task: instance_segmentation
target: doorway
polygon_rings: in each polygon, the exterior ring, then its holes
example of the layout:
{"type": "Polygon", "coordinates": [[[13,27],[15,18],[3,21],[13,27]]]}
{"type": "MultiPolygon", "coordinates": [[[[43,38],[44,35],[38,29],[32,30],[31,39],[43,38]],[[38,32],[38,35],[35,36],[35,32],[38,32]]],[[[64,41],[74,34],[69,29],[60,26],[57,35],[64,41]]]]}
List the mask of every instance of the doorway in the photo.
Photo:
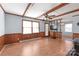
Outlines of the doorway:
{"type": "Polygon", "coordinates": [[[49,36],[49,24],[45,24],[45,36],[49,36]]]}

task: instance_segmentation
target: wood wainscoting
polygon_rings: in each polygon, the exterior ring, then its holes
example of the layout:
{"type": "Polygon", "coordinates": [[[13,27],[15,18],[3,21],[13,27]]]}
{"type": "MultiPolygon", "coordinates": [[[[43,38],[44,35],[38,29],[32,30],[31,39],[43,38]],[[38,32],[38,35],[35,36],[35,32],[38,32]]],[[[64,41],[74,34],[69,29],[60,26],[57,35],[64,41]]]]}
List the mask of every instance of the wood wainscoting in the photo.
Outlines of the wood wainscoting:
{"type": "Polygon", "coordinates": [[[39,33],[33,33],[32,36],[32,38],[36,38],[39,37],[39,33]]]}
{"type": "Polygon", "coordinates": [[[11,34],[5,34],[5,44],[15,43],[16,42],[20,42],[18,41],[22,39],[22,34],[20,33],[13,33],[11,34]]]}
{"type": "Polygon", "coordinates": [[[38,33],[28,34],[16,33],[6,34],[2,36],[0,36],[0,51],[4,45],[7,44],[15,43],[20,41],[21,40],[26,39],[30,39],[40,37],[45,37],[45,32],[42,32],[38,33]]]}
{"type": "Polygon", "coordinates": [[[2,36],[0,36],[0,51],[4,45],[4,35],[2,36]]]}
{"type": "Polygon", "coordinates": [[[27,34],[17,33],[5,34],[5,44],[8,44],[18,42],[21,40],[31,39],[34,38],[41,37],[45,37],[45,32],[41,32],[39,33],[27,34]]]}
{"type": "Polygon", "coordinates": [[[57,38],[62,38],[62,33],[60,32],[54,32],[50,31],[50,37],[52,38],[56,37],[57,38]]]}
{"type": "Polygon", "coordinates": [[[39,35],[39,37],[45,37],[45,32],[40,32],[39,35]]]}
{"type": "Polygon", "coordinates": [[[39,32],[41,33],[37,33],[29,34],[23,34],[22,37],[23,41],[25,39],[30,39],[40,37],[45,37],[45,32],[39,32]]]}
{"type": "MultiPolygon", "coordinates": [[[[3,38],[5,37],[5,41],[4,39],[5,42],[4,43],[6,44],[18,42],[20,41],[18,40],[29,39],[40,37],[45,37],[45,32],[41,32],[39,33],[27,34],[18,33],[6,34],[5,35],[0,37],[0,42],[3,42],[3,38]]],[[[62,38],[62,33],[60,32],[50,32],[50,37],[53,38],[53,37],[62,38]]],[[[73,36],[71,37],[75,38],[79,38],[79,33],[73,33],[73,36]]],[[[4,44],[0,43],[1,46],[0,47],[4,44]]],[[[70,37],[72,36],[67,36],[70,37]]]]}
{"type": "Polygon", "coordinates": [[[32,39],[32,34],[24,34],[23,33],[22,38],[21,40],[28,39],[32,39]]]}
{"type": "Polygon", "coordinates": [[[73,38],[79,38],[79,33],[73,33],[73,38]]]}

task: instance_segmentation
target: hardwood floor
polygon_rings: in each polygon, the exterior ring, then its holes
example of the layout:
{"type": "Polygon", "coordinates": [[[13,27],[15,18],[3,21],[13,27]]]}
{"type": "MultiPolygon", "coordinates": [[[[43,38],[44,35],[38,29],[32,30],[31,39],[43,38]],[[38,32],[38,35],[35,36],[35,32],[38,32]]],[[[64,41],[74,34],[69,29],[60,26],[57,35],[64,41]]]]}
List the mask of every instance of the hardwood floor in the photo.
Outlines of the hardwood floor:
{"type": "Polygon", "coordinates": [[[62,39],[58,39],[44,38],[40,38],[42,37],[38,38],[27,40],[22,41],[18,43],[9,44],[5,46],[1,54],[0,55],[3,56],[65,56],[72,47],[73,45],[74,44],[70,41],[69,41],[62,39]]]}

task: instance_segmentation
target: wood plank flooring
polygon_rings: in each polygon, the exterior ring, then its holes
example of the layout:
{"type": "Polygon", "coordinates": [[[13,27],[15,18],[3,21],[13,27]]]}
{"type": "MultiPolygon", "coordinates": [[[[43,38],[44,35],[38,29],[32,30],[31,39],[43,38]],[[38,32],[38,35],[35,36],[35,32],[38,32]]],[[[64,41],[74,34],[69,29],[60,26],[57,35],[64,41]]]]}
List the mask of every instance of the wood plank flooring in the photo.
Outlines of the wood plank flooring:
{"type": "Polygon", "coordinates": [[[3,56],[65,56],[68,52],[73,46],[73,43],[70,41],[62,39],[58,39],[46,38],[40,38],[42,37],[38,38],[27,40],[22,41],[18,43],[9,44],[5,46],[1,54],[0,55],[3,56]]]}

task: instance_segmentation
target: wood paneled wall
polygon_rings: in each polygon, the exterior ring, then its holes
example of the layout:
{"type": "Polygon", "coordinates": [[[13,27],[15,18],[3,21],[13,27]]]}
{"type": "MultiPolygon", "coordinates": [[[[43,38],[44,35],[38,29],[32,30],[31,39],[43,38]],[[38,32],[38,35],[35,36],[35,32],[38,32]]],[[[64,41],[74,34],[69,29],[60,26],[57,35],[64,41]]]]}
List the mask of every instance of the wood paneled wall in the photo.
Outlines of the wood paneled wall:
{"type": "Polygon", "coordinates": [[[41,37],[45,37],[45,33],[43,32],[38,33],[28,34],[17,33],[5,34],[5,44],[8,44],[18,42],[21,40],[25,40],[34,38],[41,37]]]}
{"type": "Polygon", "coordinates": [[[28,34],[16,33],[6,34],[2,36],[0,36],[0,51],[4,45],[7,44],[18,42],[21,40],[26,39],[30,39],[40,37],[45,37],[45,33],[43,32],[38,33],[28,34]]]}
{"type": "Polygon", "coordinates": [[[40,37],[45,37],[45,32],[41,32],[39,33],[28,34],[24,34],[22,35],[22,39],[30,39],[40,37]]]}
{"type": "Polygon", "coordinates": [[[32,34],[23,34],[22,37],[21,41],[22,40],[27,39],[31,39],[32,38],[32,34]]]}
{"type": "Polygon", "coordinates": [[[0,36],[0,51],[4,45],[4,35],[2,36],[0,36]]]}
{"type": "Polygon", "coordinates": [[[20,33],[14,33],[10,34],[5,34],[5,44],[6,44],[12,43],[19,42],[20,39],[22,39],[22,34],[20,33]]]}
{"type": "Polygon", "coordinates": [[[79,38],[79,33],[73,33],[73,38],[79,38]]]}
{"type": "MultiPolygon", "coordinates": [[[[5,37],[4,43],[7,44],[12,43],[19,42],[19,40],[25,40],[34,38],[41,37],[45,37],[45,32],[41,32],[39,33],[27,34],[16,33],[10,34],[5,34],[5,36],[3,37],[0,37],[0,42],[4,42],[3,41],[3,40],[5,37]]],[[[54,37],[58,38],[62,38],[62,33],[60,32],[48,32],[50,33],[50,37],[53,38],[54,37]]],[[[73,38],[79,38],[79,33],[73,33],[73,38]]],[[[1,46],[2,43],[0,43],[1,46]]]]}
{"type": "Polygon", "coordinates": [[[39,37],[45,37],[45,32],[40,32],[39,35],[39,37]]]}
{"type": "Polygon", "coordinates": [[[60,32],[54,32],[50,31],[50,37],[52,38],[56,37],[57,38],[62,38],[62,33],[60,32]]]}

